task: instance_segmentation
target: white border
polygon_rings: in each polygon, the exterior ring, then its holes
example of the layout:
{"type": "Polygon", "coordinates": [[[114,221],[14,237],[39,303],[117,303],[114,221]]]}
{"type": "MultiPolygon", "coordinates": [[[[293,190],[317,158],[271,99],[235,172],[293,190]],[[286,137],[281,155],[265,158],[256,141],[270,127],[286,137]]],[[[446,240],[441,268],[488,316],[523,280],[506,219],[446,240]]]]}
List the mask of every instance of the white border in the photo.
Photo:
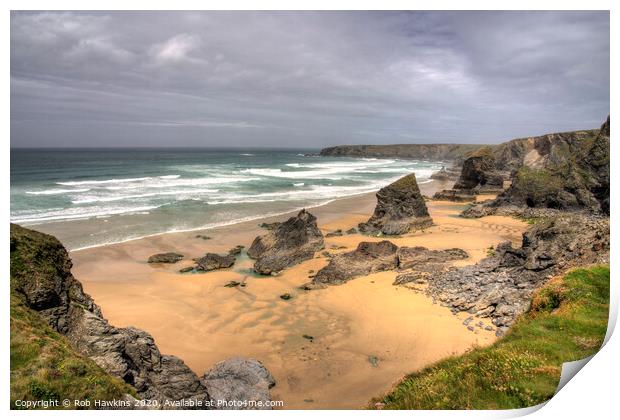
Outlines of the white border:
{"type": "MultiPolygon", "coordinates": [[[[145,8],[153,10],[245,10],[382,10],[611,10],[611,39],[620,40],[617,28],[618,2],[599,0],[582,1],[510,0],[500,2],[485,0],[406,1],[402,0],[380,1],[348,0],[336,1],[318,0],[310,1],[306,0],[292,1],[276,0],[257,2],[237,0],[202,2],[194,0],[158,1],[142,2],[134,0],[83,1],[71,0],[54,1],[53,5],[48,1],[9,1],[4,2],[5,12],[2,16],[2,51],[5,61],[2,67],[3,121],[3,146],[5,152],[0,157],[4,173],[2,188],[2,214],[7,223],[10,219],[9,187],[10,107],[10,10],[109,10],[137,10],[145,8]]],[[[542,408],[529,415],[533,419],[608,418],[617,413],[619,363],[620,345],[616,334],[611,336],[602,350],[552,399],[542,408]]],[[[361,418],[378,417],[405,418],[502,418],[523,415],[532,410],[500,411],[398,411],[361,411],[344,413],[326,410],[319,413],[310,411],[298,411],[293,414],[302,418],[310,418],[318,415],[333,418],[348,414],[361,418]]],[[[5,292],[0,295],[1,306],[5,311],[2,333],[2,373],[0,405],[9,412],[9,305],[8,284],[5,283],[5,292]]],[[[229,411],[223,412],[101,412],[89,411],[86,415],[98,418],[112,416],[120,418],[161,418],[180,417],[203,418],[207,417],[235,418],[242,413],[229,411]]],[[[0,225],[0,237],[4,239],[2,250],[2,278],[8,283],[9,276],[8,223],[0,225]]],[[[617,318],[619,293],[617,281],[612,276],[610,328],[617,318]]],[[[257,418],[289,418],[291,411],[274,411],[270,412],[244,412],[242,415],[257,418]]],[[[619,69],[617,64],[618,50],[617,42],[611,42],[611,75],[617,75],[619,69]]],[[[616,261],[618,230],[612,213],[612,248],[611,261],[616,261]]],[[[77,411],[65,412],[49,412],[44,415],[50,418],[77,418],[83,414],[77,411]]],[[[617,105],[618,93],[616,79],[611,78],[611,110],[617,105]]],[[[42,412],[26,412],[10,411],[9,416],[31,418],[44,416],[42,412]]],[[[612,168],[612,209],[616,196],[618,181],[617,172],[612,168]]],[[[618,148],[612,141],[611,158],[615,162],[618,155],[618,148]]]]}

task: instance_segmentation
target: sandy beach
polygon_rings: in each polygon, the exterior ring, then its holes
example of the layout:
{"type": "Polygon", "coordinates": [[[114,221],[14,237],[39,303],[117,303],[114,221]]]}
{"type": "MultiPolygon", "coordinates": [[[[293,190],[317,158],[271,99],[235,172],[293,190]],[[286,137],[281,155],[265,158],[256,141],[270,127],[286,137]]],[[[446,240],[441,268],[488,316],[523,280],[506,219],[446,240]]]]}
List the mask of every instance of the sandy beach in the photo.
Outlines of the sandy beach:
{"type": "MultiPolygon", "coordinates": [[[[255,236],[265,233],[258,223],[285,220],[289,215],[206,230],[158,235],[133,241],[72,252],[74,274],[101,307],[106,318],[116,327],[133,326],[149,331],[162,351],[181,358],[200,376],[215,363],[232,356],[253,357],[263,362],[278,382],[272,390],[273,400],[282,400],[289,409],[357,408],[385,392],[402,376],[448,356],[462,353],[475,346],[489,345],[496,338],[493,332],[478,328],[472,333],[463,324],[464,315],[455,315],[429,298],[406,287],[392,285],[396,272],[377,273],[322,290],[302,291],[297,288],[329,261],[319,253],[314,258],[284,271],[277,276],[255,276],[251,269],[253,262],[243,252],[233,268],[198,274],[180,274],[179,269],[192,265],[192,259],[209,252],[223,253],[237,245],[249,246],[255,236]],[[146,264],[150,254],[172,251],[185,255],[185,260],[175,264],[146,264]],[[245,282],[245,287],[223,287],[232,280],[245,282]],[[294,297],[286,302],[279,298],[285,292],[294,297]],[[209,235],[206,241],[196,235],[209,235]],[[304,335],[315,337],[310,342],[304,335]]],[[[478,219],[464,219],[457,216],[465,205],[429,200],[427,206],[435,224],[425,231],[389,239],[399,246],[423,246],[434,249],[458,247],[468,252],[471,258],[454,264],[472,264],[486,256],[488,248],[508,239],[518,245],[527,224],[511,218],[495,216],[478,219]]],[[[323,233],[338,229],[346,230],[367,219],[375,206],[374,193],[338,200],[310,210],[316,216],[323,233]]],[[[355,234],[325,239],[326,249],[333,253],[346,252],[356,247],[359,242],[382,240],[355,234]]],[[[433,182],[420,185],[423,194],[428,196],[447,185],[433,182]]]]}

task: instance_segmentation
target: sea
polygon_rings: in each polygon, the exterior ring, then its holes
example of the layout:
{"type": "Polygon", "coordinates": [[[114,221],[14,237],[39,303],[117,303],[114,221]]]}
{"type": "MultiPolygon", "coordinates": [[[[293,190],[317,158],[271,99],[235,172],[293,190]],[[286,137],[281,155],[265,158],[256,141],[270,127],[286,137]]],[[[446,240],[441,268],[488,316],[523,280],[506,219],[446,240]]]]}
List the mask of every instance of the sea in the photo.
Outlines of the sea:
{"type": "Polygon", "coordinates": [[[11,149],[10,210],[11,222],[56,234],[68,249],[75,250],[130,240],[163,233],[206,229],[276,215],[303,208],[311,208],[340,198],[373,192],[406,174],[415,173],[419,183],[429,182],[431,174],[440,169],[444,162],[379,158],[323,157],[317,155],[318,150],[238,150],[186,149],[11,149]]]}

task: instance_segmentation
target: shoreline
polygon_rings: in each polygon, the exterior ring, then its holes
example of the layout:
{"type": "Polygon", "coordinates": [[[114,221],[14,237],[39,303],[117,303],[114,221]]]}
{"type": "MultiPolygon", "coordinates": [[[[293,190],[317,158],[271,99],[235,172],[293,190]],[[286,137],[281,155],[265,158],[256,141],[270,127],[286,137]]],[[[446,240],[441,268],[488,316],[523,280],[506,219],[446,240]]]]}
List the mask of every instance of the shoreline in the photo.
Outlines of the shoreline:
{"type": "MultiPolygon", "coordinates": [[[[311,206],[299,207],[293,209],[266,215],[251,216],[247,218],[238,219],[207,226],[186,229],[174,230],[135,237],[113,242],[99,244],[69,249],[68,252],[74,252],[120,244],[171,234],[178,234],[196,232],[208,232],[208,231],[244,223],[262,221],[269,219],[285,216],[289,217],[304,209],[315,209],[320,208],[341,200],[354,200],[361,197],[370,196],[374,197],[378,189],[377,190],[333,198],[321,203],[315,204],[311,206]]],[[[443,181],[429,179],[418,184],[423,195],[431,196],[436,192],[452,184],[455,180],[443,181]]],[[[34,229],[57,236],[62,241],[62,236],[53,231],[51,232],[44,227],[56,224],[54,223],[42,223],[40,224],[28,224],[20,225],[27,228],[34,229]],[[39,226],[43,226],[42,230],[39,226]]],[[[57,223],[69,223],[72,221],[59,221],[57,223]]],[[[87,219],[77,219],[80,220],[89,220],[87,219]]]]}
{"type": "MultiPolygon", "coordinates": [[[[315,291],[301,291],[297,288],[328,262],[320,251],[314,258],[287,269],[276,276],[259,276],[252,273],[252,262],[243,251],[232,268],[204,273],[180,274],[179,269],[191,264],[191,259],[207,252],[224,253],[240,243],[248,247],[255,236],[266,233],[255,220],[203,231],[212,237],[208,240],[197,238],[198,231],[164,234],[134,241],[71,252],[75,276],[83,283],[85,292],[92,296],[113,325],[138,327],[151,334],[163,353],[178,356],[200,376],[216,362],[235,356],[256,358],[265,364],[277,381],[271,397],[285,401],[285,408],[360,408],[371,398],[386,392],[401,377],[445,357],[461,354],[474,346],[486,346],[496,339],[494,333],[480,329],[471,332],[463,325],[464,315],[452,315],[449,309],[434,303],[432,299],[405,286],[392,286],[396,271],[381,272],[357,278],[343,285],[315,291]],[[165,265],[145,263],[149,255],[169,251],[179,252],[186,256],[180,263],[165,265]],[[223,287],[230,281],[243,282],[247,287],[223,287]],[[294,297],[286,302],[279,298],[287,292],[294,297]],[[315,337],[310,342],[303,335],[315,337]]],[[[518,242],[527,224],[507,217],[495,216],[477,220],[459,218],[458,213],[464,206],[458,203],[430,201],[427,205],[436,224],[427,230],[388,239],[399,246],[422,246],[439,249],[457,246],[465,249],[471,258],[455,262],[455,266],[472,264],[484,257],[488,247],[505,240],[518,242]]],[[[370,216],[376,203],[374,193],[336,200],[313,210],[323,233],[353,227],[370,216]]],[[[356,247],[360,241],[377,241],[385,239],[355,234],[325,238],[325,250],[333,253],[346,252],[356,247]]],[[[447,183],[440,181],[419,185],[426,196],[447,183]]],[[[258,219],[266,223],[285,220],[286,215],[258,219]]]]}

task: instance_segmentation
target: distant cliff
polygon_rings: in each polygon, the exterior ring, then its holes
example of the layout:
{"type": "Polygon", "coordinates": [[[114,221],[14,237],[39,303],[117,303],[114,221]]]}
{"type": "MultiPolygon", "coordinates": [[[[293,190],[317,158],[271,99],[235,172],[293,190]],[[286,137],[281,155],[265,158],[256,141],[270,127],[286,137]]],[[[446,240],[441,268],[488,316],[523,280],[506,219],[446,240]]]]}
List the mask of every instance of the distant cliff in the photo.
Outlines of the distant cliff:
{"type": "Polygon", "coordinates": [[[381,158],[389,157],[436,160],[462,160],[466,154],[482,147],[484,145],[476,144],[395,144],[393,145],[344,145],[325,148],[321,150],[320,155],[325,156],[375,157],[381,158]]]}

